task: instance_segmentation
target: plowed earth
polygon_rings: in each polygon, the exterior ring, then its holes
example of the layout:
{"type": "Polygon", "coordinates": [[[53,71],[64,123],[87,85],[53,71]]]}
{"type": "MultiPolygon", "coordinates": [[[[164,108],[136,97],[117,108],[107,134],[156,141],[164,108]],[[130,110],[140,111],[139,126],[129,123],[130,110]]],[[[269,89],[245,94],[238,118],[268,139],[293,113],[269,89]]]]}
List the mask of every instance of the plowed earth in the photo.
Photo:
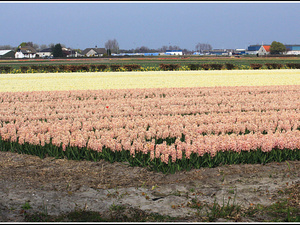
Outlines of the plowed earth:
{"type": "MultiPolygon", "coordinates": [[[[200,221],[201,216],[205,216],[206,211],[191,207],[195,202],[204,205],[212,204],[216,201],[221,206],[229,202],[240,206],[244,210],[259,204],[265,206],[273,204],[279,199],[288,196],[284,190],[293,190],[295,194],[292,200],[294,206],[299,206],[300,161],[291,161],[278,163],[274,162],[263,165],[258,164],[226,165],[215,168],[204,168],[179,172],[175,174],[166,174],[150,171],[145,168],[131,167],[125,163],[110,163],[106,161],[91,162],[87,161],[75,161],[64,159],[57,159],[49,157],[42,159],[36,156],[26,155],[8,152],[0,152],[0,221],[7,222],[20,222],[25,221],[25,214],[44,213],[51,215],[59,215],[79,209],[99,212],[104,218],[112,215],[111,210],[112,206],[124,205],[127,210],[123,210],[129,220],[133,209],[145,213],[155,213],[180,218],[176,221],[200,221]],[[26,208],[26,201],[30,208],[26,208]]],[[[240,216],[229,221],[253,222],[267,219],[262,213],[248,217],[240,216]]]]}

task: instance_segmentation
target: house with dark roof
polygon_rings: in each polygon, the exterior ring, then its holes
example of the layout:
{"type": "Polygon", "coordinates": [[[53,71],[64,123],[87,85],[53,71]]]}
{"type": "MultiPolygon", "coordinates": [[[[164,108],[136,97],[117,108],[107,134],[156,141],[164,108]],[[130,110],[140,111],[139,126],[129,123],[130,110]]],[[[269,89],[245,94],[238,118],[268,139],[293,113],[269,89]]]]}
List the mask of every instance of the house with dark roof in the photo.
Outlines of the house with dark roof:
{"type": "Polygon", "coordinates": [[[48,58],[54,55],[52,53],[52,48],[45,48],[47,49],[42,49],[42,50],[36,53],[36,55],[37,55],[41,58],[48,58]]]}
{"type": "Polygon", "coordinates": [[[248,46],[247,51],[246,49],[246,54],[255,55],[257,55],[258,51],[261,47],[261,45],[257,45],[259,44],[255,45],[252,45],[248,46]]]}
{"type": "Polygon", "coordinates": [[[86,49],[82,51],[81,55],[83,56],[92,57],[98,57],[102,56],[107,53],[105,49],[106,48],[100,48],[94,47],[96,48],[86,48],[86,49]]]}
{"type": "Polygon", "coordinates": [[[16,52],[15,54],[15,58],[35,58],[36,56],[36,51],[33,47],[29,46],[19,46],[19,47],[16,52]]]}

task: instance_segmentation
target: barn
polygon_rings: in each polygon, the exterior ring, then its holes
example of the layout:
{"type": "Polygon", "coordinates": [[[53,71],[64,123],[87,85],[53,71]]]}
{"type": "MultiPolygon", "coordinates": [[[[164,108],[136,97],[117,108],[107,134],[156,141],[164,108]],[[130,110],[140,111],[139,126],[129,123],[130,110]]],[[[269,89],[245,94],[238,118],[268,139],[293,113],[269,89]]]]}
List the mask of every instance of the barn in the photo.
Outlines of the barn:
{"type": "Polygon", "coordinates": [[[0,50],[0,58],[15,58],[15,54],[13,50],[0,50]]]}
{"type": "Polygon", "coordinates": [[[300,45],[285,45],[285,46],[287,50],[286,55],[300,55],[300,45]]]}

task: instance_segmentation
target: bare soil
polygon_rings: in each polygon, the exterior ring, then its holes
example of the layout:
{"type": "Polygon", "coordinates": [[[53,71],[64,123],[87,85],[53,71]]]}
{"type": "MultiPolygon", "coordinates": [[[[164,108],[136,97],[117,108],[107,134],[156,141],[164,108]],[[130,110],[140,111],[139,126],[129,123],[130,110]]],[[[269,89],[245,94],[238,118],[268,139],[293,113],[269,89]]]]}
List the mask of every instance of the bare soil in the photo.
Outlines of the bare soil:
{"type": "MultiPolygon", "coordinates": [[[[290,189],[296,192],[292,200],[294,206],[300,207],[299,199],[300,167],[300,161],[271,162],[265,165],[258,164],[226,165],[215,168],[204,168],[179,172],[175,174],[166,174],[150,171],[145,168],[131,167],[125,163],[112,163],[102,160],[98,162],[78,161],[48,157],[42,159],[36,156],[6,152],[0,152],[0,221],[7,222],[24,222],[26,214],[43,213],[50,215],[59,215],[79,209],[99,212],[104,218],[112,215],[112,209],[122,206],[126,206],[127,210],[123,210],[129,220],[133,209],[146,213],[154,213],[158,215],[177,217],[179,221],[199,221],[207,212],[204,208],[191,207],[196,203],[208,206],[216,201],[220,206],[228,203],[239,205],[243,209],[248,209],[257,205],[269,206],[282,198],[287,197],[286,190],[290,189]]],[[[234,221],[247,222],[262,221],[267,218],[263,215],[240,216],[234,221]]],[[[224,221],[221,217],[218,222],[224,221]]]]}

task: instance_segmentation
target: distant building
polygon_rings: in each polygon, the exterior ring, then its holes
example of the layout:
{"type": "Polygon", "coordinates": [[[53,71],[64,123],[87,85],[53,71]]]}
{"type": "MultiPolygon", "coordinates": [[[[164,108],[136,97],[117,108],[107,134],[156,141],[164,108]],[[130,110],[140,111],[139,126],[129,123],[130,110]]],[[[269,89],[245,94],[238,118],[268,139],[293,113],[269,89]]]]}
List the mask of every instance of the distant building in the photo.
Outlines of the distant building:
{"type": "Polygon", "coordinates": [[[102,56],[107,53],[105,49],[106,48],[100,48],[94,47],[96,48],[86,48],[86,49],[82,51],[81,55],[83,56],[92,57],[98,57],[102,56]]]}
{"type": "Polygon", "coordinates": [[[19,46],[19,48],[17,50],[15,54],[15,58],[35,58],[36,56],[36,51],[33,47],[29,46],[25,46],[23,47],[19,46]]]}
{"type": "Polygon", "coordinates": [[[255,55],[257,55],[258,51],[261,47],[261,45],[252,45],[248,46],[248,47],[246,51],[246,54],[255,55]]]}
{"type": "Polygon", "coordinates": [[[269,55],[270,53],[270,45],[262,45],[259,50],[258,49],[257,55],[261,56],[265,55],[269,55]]]}
{"type": "Polygon", "coordinates": [[[84,56],[80,53],[74,50],[70,50],[68,55],[66,56],[69,57],[81,57],[84,56]]]}
{"type": "Polygon", "coordinates": [[[247,54],[246,51],[246,49],[236,49],[232,51],[232,55],[243,55],[247,54]]]}
{"type": "Polygon", "coordinates": [[[52,53],[52,48],[47,48],[45,49],[44,49],[36,53],[36,55],[37,55],[41,58],[48,58],[54,55],[52,53]]]}
{"type": "MultiPolygon", "coordinates": [[[[270,45],[250,45],[246,51],[246,54],[254,54],[258,56],[259,55],[266,55],[270,54],[270,45]]],[[[287,50],[284,54],[287,55],[300,55],[300,45],[295,45],[285,44],[285,46],[287,50]]]]}
{"type": "Polygon", "coordinates": [[[193,55],[205,55],[203,53],[199,52],[193,52],[193,55]]]}
{"type": "Polygon", "coordinates": [[[0,58],[15,58],[15,52],[12,50],[0,50],[0,58]]]}
{"type": "Polygon", "coordinates": [[[165,55],[183,55],[183,54],[182,50],[166,50],[165,55]]]}
{"type": "Polygon", "coordinates": [[[143,53],[144,56],[159,56],[161,54],[159,53],[155,52],[157,53],[143,53]]]}
{"type": "Polygon", "coordinates": [[[220,55],[227,56],[232,54],[232,50],[220,49],[212,49],[214,50],[210,50],[208,51],[209,55],[220,55]]]}
{"type": "Polygon", "coordinates": [[[285,46],[287,50],[288,51],[284,54],[289,55],[300,55],[300,45],[285,45],[285,46]]]}

